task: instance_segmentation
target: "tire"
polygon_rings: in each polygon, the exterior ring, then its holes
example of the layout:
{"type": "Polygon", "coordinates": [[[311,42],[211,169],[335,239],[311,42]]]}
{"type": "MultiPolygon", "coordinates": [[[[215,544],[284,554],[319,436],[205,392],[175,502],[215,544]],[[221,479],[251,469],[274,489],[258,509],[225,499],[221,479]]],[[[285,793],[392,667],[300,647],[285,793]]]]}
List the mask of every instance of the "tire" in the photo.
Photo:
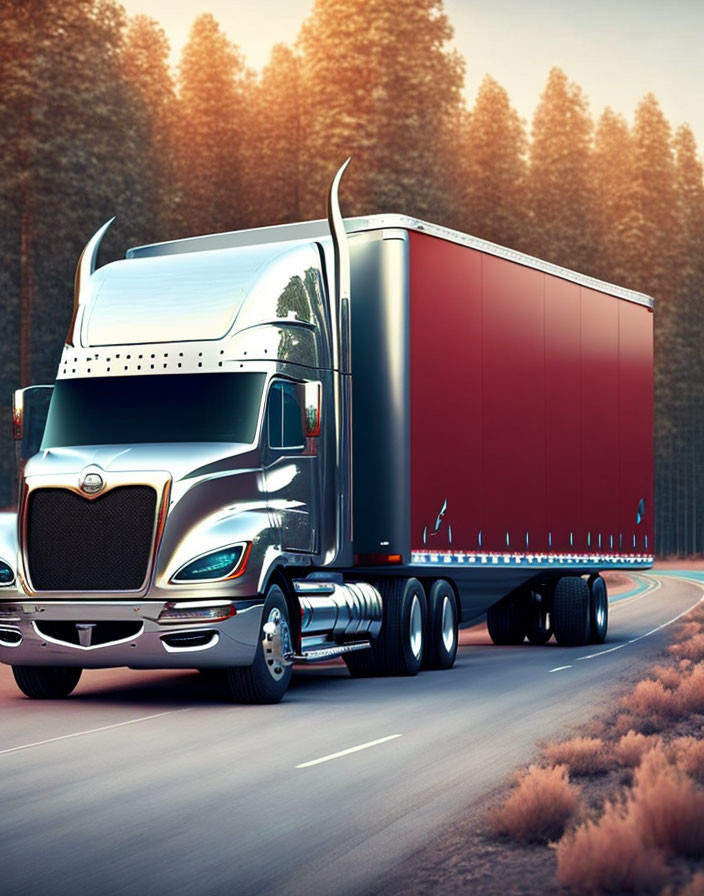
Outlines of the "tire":
{"type": "Polygon", "coordinates": [[[591,634],[590,617],[590,591],[586,581],[577,576],[567,576],[559,579],[555,589],[552,621],[556,640],[560,646],[581,646],[587,644],[591,634]]]}
{"type": "Polygon", "coordinates": [[[503,600],[488,609],[487,614],[487,625],[490,637],[495,645],[520,645],[525,639],[527,622],[525,610],[525,606],[517,601],[509,601],[503,600]]]}
{"type": "Polygon", "coordinates": [[[350,673],[356,677],[381,676],[414,676],[420,670],[423,660],[427,627],[427,601],[422,584],[416,578],[396,578],[383,580],[376,585],[382,596],[383,607],[382,628],[377,640],[373,641],[371,649],[346,655],[345,660],[350,673]]]}
{"type": "Polygon", "coordinates": [[[526,633],[530,643],[537,646],[545,645],[550,639],[553,633],[547,596],[541,592],[531,591],[528,597],[526,633]]]}
{"type": "Polygon", "coordinates": [[[458,647],[458,616],[456,598],[452,587],[446,580],[437,580],[432,584],[428,598],[427,632],[423,667],[430,669],[450,669],[454,664],[458,647]]]}
{"type": "Polygon", "coordinates": [[[276,655],[276,638],[281,637],[281,653],[292,651],[288,606],[282,589],[277,585],[272,585],[268,590],[263,609],[259,640],[251,666],[238,666],[230,667],[225,670],[225,682],[228,694],[233,702],[247,704],[274,704],[281,701],[289,685],[292,674],[292,663],[281,663],[276,655]],[[266,632],[266,626],[274,626],[275,632],[266,632]]]}
{"type": "Polygon", "coordinates": [[[28,697],[34,699],[60,699],[69,696],[77,686],[83,670],[79,667],[20,666],[12,666],[14,678],[21,691],[28,697]]]}
{"type": "Polygon", "coordinates": [[[590,577],[588,581],[590,596],[590,639],[591,643],[599,644],[604,642],[608,628],[608,594],[605,580],[598,574],[590,577]]]}

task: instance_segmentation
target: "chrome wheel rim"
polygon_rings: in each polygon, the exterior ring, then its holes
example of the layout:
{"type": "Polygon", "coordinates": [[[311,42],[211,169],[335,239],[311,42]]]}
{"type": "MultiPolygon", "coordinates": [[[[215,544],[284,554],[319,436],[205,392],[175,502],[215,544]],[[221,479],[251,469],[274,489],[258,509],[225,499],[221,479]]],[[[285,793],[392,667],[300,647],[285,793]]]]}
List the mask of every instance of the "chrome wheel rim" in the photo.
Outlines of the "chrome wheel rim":
{"type": "Polygon", "coordinates": [[[272,608],[262,629],[262,646],[266,667],[273,680],[277,682],[281,680],[285,674],[287,668],[291,663],[290,657],[293,652],[289,625],[285,617],[278,608],[272,608]]]}
{"type": "Polygon", "coordinates": [[[451,653],[454,646],[455,637],[454,613],[451,599],[447,595],[443,598],[442,615],[442,640],[447,653],[451,653]]]}
{"type": "Polygon", "coordinates": [[[420,657],[423,643],[422,620],[422,616],[420,600],[417,594],[413,594],[411,606],[409,626],[409,640],[411,651],[416,659],[420,657]]]}

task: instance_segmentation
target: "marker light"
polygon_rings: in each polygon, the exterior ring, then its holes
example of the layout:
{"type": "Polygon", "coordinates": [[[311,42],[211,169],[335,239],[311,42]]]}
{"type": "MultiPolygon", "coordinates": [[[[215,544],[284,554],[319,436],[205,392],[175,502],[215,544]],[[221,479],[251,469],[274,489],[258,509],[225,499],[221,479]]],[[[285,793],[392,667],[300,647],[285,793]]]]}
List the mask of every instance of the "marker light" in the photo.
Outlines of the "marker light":
{"type": "Polygon", "coordinates": [[[15,579],[15,574],[11,567],[3,561],[0,561],[0,586],[9,585],[13,583],[15,579]]]}
{"type": "Polygon", "coordinates": [[[182,566],[170,580],[174,583],[185,583],[209,581],[216,581],[238,577],[244,572],[251,547],[251,543],[240,543],[204,555],[182,566]]]}
{"type": "Polygon", "coordinates": [[[234,604],[214,601],[206,602],[201,601],[193,602],[180,602],[168,601],[159,615],[158,623],[173,623],[180,624],[186,622],[190,623],[223,621],[237,614],[234,604]]]}

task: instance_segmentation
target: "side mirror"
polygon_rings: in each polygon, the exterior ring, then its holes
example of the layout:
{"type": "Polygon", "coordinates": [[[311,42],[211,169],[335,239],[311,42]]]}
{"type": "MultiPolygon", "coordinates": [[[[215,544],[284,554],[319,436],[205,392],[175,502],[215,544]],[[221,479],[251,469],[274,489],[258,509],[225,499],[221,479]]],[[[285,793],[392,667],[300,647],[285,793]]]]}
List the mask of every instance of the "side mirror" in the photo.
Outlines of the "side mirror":
{"type": "Polygon", "coordinates": [[[306,382],[304,385],[304,412],[305,434],[307,438],[317,437],[320,435],[321,421],[322,385],[320,382],[306,382]]]}
{"type": "Polygon", "coordinates": [[[16,390],[13,397],[12,423],[18,464],[22,463],[39,451],[45,428],[49,406],[53,390],[53,385],[38,385],[16,390]]]}

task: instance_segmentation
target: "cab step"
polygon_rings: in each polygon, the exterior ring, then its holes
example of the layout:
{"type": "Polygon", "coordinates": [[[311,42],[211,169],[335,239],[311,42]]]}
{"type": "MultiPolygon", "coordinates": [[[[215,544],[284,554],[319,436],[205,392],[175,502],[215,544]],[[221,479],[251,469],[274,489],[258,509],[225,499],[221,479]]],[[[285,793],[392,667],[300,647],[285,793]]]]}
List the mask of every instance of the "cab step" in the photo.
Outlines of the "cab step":
{"type": "Polygon", "coordinates": [[[312,662],[335,658],[343,654],[365,649],[371,648],[371,642],[367,641],[353,642],[355,643],[333,645],[326,647],[312,648],[299,654],[289,654],[289,658],[295,662],[312,662]]]}

